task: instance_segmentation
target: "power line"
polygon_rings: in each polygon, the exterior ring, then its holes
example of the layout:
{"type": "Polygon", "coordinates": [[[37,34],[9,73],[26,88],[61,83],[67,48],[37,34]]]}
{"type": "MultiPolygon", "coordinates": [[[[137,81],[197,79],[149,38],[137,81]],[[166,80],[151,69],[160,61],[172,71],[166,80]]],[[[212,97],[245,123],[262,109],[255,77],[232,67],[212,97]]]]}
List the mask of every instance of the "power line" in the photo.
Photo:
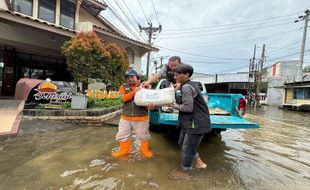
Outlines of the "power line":
{"type": "MultiPolygon", "coordinates": [[[[122,0],[122,1],[127,9],[134,20],[135,21],[138,26],[139,24],[135,17],[132,13],[131,11],[124,0],[122,0]]],[[[118,0],[114,0],[116,1],[118,0]]]]}
{"type": "Polygon", "coordinates": [[[233,65],[238,67],[236,68],[243,67],[248,67],[248,63],[246,62],[234,62],[234,64],[230,63],[222,63],[224,64],[216,63],[211,63],[213,62],[207,63],[197,63],[193,62],[185,61],[186,64],[189,64],[195,66],[202,67],[211,66],[211,64],[214,68],[216,65],[219,66],[215,68],[222,68],[227,65],[233,65]]]}
{"type": "MultiPolygon", "coordinates": [[[[179,35],[173,36],[166,36],[162,37],[162,39],[166,39],[179,38],[185,38],[200,37],[211,36],[216,35],[229,34],[237,32],[241,32],[253,30],[260,29],[264,29],[266,28],[280,26],[280,25],[295,24],[292,22],[286,22],[284,23],[283,23],[271,25],[266,26],[262,27],[257,27],[246,29],[235,30],[222,32],[217,33],[201,34],[201,33],[197,35],[183,35],[177,36],[179,35]]],[[[162,35],[164,35],[163,33],[162,35]]]]}
{"type": "MultiPolygon", "coordinates": [[[[123,10],[119,3],[118,4],[117,0],[115,0],[115,2],[116,4],[123,14],[127,19],[133,27],[135,30],[141,37],[144,42],[148,42],[146,40],[141,34],[135,26],[131,20],[123,10]]],[[[138,23],[137,27],[139,25],[138,23]]]]}
{"type": "Polygon", "coordinates": [[[298,46],[294,45],[296,46],[286,49],[288,48],[284,49],[283,49],[277,52],[271,54],[274,56],[275,55],[280,55],[284,53],[291,52],[289,51],[295,50],[295,51],[299,49],[300,48],[298,44],[298,46]]]}
{"type": "Polygon", "coordinates": [[[300,43],[300,40],[296,41],[292,43],[288,44],[287,45],[276,48],[267,48],[270,49],[274,49],[279,50],[280,49],[284,49],[288,47],[292,47],[290,46],[300,43]]]}
{"type": "MultiPolygon", "coordinates": [[[[182,58],[182,63],[194,63],[196,66],[198,62],[198,65],[203,65],[213,64],[217,65],[228,64],[244,64],[242,63],[241,63],[235,60],[227,61],[216,61],[200,60],[192,60],[184,58],[182,58]]],[[[168,56],[162,56],[152,57],[151,61],[152,60],[155,60],[162,57],[165,58],[171,57],[170,55],[168,56]]],[[[247,64],[249,63],[244,63],[247,64]]]]}
{"type": "Polygon", "coordinates": [[[164,35],[168,35],[192,33],[208,31],[219,31],[224,30],[241,29],[247,27],[251,27],[259,25],[271,24],[276,23],[284,23],[285,20],[286,22],[291,21],[288,23],[292,23],[291,20],[292,19],[280,19],[282,20],[272,21],[268,21],[257,23],[250,23],[245,25],[237,26],[239,25],[233,26],[226,26],[228,25],[222,26],[215,26],[202,29],[194,29],[186,31],[182,31],[168,32],[163,32],[164,35]]]}
{"type": "Polygon", "coordinates": [[[139,39],[139,36],[134,32],[133,31],[127,24],[119,14],[118,14],[107,0],[104,1],[108,4],[108,7],[117,19],[123,24],[123,27],[124,25],[126,29],[130,32],[138,39],[139,39]]]}
{"type": "Polygon", "coordinates": [[[210,44],[202,46],[187,47],[183,48],[179,48],[179,50],[190,49],[197,49],[207,47],[221,45],[225,45],[238,43],[251,41],[259,39],[271,37],[279,35],[282,35],[287,33],[296,32],[296,29],[292,30],[291,30],[277,33],[265,36],[261,36],[249,39],[243,40],[234,41],[230,42],[214,44],[210,44]]]}
{"type": "Polygon", "coordinates": [[[156,10],[154,4],[153,0],[151,0],[152,4],[152,6],[154,10],[158,23],[159,25],[160,23],[159,18],[156,10]]]}
{"type": "Polygon", "coordinates": [[[231,71],[243,68],[247,68],[249,66],[245,65],[244,66],[240,66],[226,69],[222,70],[215,71],[215,72],[209,74],[219,74],[224,72],[231,71]]]}
{"type": "Polygon", "coordinates": [[[164,49],[171,51],[185,54],[190,55],[201,57],[211,58],[213,59],[217,59],[232,60],[244,60],[248,58],[230,58],[220,57],[216,57],[204,55],[198,54],[187,52],[180,51],[172,49],[159,46],[156,47],[164,49]]]}
{"type": "Polygon", "coordinates": [[[224,64],[240,64],[240,62],[236,62],[235,60],[231,60],[230,62],[225,61],[225,62],[207,61],[196,61],[192,60],[182,59],[182,62],[189,63],[197,63],[202,65],[211,64],[215,64],[219,65],[224,64]]]}
{"type": "MultiPolygon", "coordinates": [[[[298,14],[298,12],[296,12],[291,14],[290,14],[277,17],[271,17],[263,19],[253,20],[252,20],[245,22],[235,23],[231,24],[227,24],[217,25],[218,26],[224,26],[239,25],[247,23],[250,23],[258,21],[270,20],[274,20],[274,19],[286,17],[291,16],[298,14]]],[[[201,27],[197,28],[183,28],[182,30],[182,28],[170,30],[165,30],[168,31],[181,31],[179,30],[183,31],[188,30],[198,29],[211,28],[209,27],[201,27]]]]}
{"type": "MultiPolygon", "coordinates": [[[[152,6],[154,10],[157,20],[158,24],[161,26],[157,12],[155,8],[153,0],[151,0],[152,4],[152,6]]],[[[158,38],[161,33],[158,33],[157,37],[154,41],[153,43],[155,43],[155,42],[158,38]]]]}
{"type": "Polygon", "coordinates": [[[140,0],[138,0],[139,5],[143,13],[147,23],[149,23],[149,22],[143,8],[141,4],[140,0]]]}
{"type": "Polygon", "coordinates": [[[272,51],[277,50],[282,50],[291,49],[291,48],[296,46],[296,45],[300,43],[299,39],[298,41],[296,41],[292,43],[290,43],[286,45],[280,47],[268,48],[268,49],[272,51]]]}
{"type": "MultiPolygon", "coordinates": [[[[122,0],[122,1],[129,12],[131,16],[137,25],[138,26],[139,26],[139,22],[137,20],[128,6],[124,0],[122,0]]],[[[139,33],[141,32],[138,32],[141,37],[142,37],[145,42],[147,42],[147,40],[139,33]]],[[[114,0],[116,1],[118,0],[114,0]]]]}
{"type": "MultiPolygon", "coordinates": [[[[242,68],[246,68],[248,64],[247,62],[241,62],[243,63],[239,62],[211,62],[199,61],[195,61],[186,59],[182,59],[182,63],[184,61],[186,63],[194,63],[194,65],[199,66],[204,66],[210,64],[222,65],[223,64],[240,64],[238,65],[242,64],[242,66],[235,67],[231,68],[222,69],[215,72],[213,73],[216,74],[221,73],[234,70],[242,68]]],[[[153,59],[156,59],[161,57],[153,57],[153,59]]],[[[169,56],[164,56],[167,57],[171,57],[169,56]]]]}
{"type": "MultiPolygon", "coordinates": [[[[278,48],[273,48],[273,49],[280,50],[275,52],[275,54],[272,50],[272,54],[275,55],[281,54],[281,53],[289,51],[294,50],[299,47],[299,45],[300,41],[296,41],[294,42],[278,48]]],[[[268,48],[268,49],[272,49],[272,48],[268,48]]]]}
{"type": "MultiPolygon", "coordinates": [[[[153,27],[151,20],[148,24],[150,26],[146,27],[141,27],[139,24],[139,28],[141,32],[144,31],[145,31],[148,36],[148,44],[151,45],[152,45],[152,41],[153,35],[157,32],[161,32],[162,28],[162,26],[160,25],[157,27],[153,27]]],[[[147,61],[146,76],[147,78],[149,77],[149,73],[150,57],[150,50],[147,54],[147,61]]]]}
{"type": "MultiPolygon", "coordinates": [[[[289,57],[295,55],[297,55],[303,52],[296,52],[298,53],[294,53],[286,55],[280,57],[274,58],[268,61],[274,61],[278,59],[283,59],[281,58],[289,57]]],[[[306,50],[305,49],[304,54],[306,52],[310,52],[310,49],[306,50]]]]}

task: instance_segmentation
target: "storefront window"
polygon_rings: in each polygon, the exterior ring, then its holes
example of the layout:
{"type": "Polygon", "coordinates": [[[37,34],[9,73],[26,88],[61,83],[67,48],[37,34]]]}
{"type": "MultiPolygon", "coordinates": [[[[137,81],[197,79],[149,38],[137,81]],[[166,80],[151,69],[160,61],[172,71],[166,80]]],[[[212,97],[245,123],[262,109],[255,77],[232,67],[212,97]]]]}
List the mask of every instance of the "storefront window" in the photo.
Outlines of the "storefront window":
{"type": "Polygon", "coordinates": [[[0,49],[0,93],[1,95],[1,91],[3,76],[3,70],[4,66],[3,57],[3,53],[0,49]]]}
{"type": "Polygon", "coordinates": [[[30,69],[29,69],[31,61],[31,56],[30,54],[22,53],[16,53],[16,61],[17,67],[16,65],[17,71],[17,80],[19,80],[21,78],[30,78],[30,69]]]}
{"type": "Polygon", "coordinates": [[[27,15],[32,16],[33,8],[32,10],[33,4],[33,0],[13,0],[13,3],[14,11],[22,13],[27,15]]]}
{"type": "Polygon", "coordinates": [[[305,88],[305,99],[310,99],[310,88],[308,87],[309,88],[305,88]]]}
{"type": "Polygon", "coordinates": [[[44,80],[47,78],[49,78],[54,81],[72,81],[72,78],[70,74],[67,70],[66,64],[64,59],[60,58],[49,57],[20,52],[16,52],[15,60],[16,64],[16,70],[15,68],[16,74],[16,81],[17,81],[22,78],[40,79],[44,80]]]}
{"type": "Polygon", "coordinates": [[[53,78],[55,74],[55,71],[51,70],[45,70],[45,74],[46,78],[53,78]]]}
{"type": "Polygon", "coordinates": [[[75,1],[69,0],[63,0],[61,1],[60,10],[60,25],[71,29],[74,29],[75,18],[75,14],[76,6],[74,2],[75,1]]]}
{"type": "Polygon", "coordinates": [[[39,0],[39,18],[46,21],[53,23],[55,23],[55,16],[56,4],[56,0],[39,0]]]}
{"type": "Polygon", "coordinates": [[[30,78],[35,79],[45,79],[45,74],[43,69],[31,69],[31,74],[30,78]]]}
{"type": "Polygon", "coordinates": [[[24,67],[22,67],[21,72],[21,77],[19,78],[30,78],[31,73],[30,68],[24,67]]]}
{"type": "Polygon", "coordinates": [[[294,99],[304,99],[304,88],[295,88],[294,91],[294,99]]]}

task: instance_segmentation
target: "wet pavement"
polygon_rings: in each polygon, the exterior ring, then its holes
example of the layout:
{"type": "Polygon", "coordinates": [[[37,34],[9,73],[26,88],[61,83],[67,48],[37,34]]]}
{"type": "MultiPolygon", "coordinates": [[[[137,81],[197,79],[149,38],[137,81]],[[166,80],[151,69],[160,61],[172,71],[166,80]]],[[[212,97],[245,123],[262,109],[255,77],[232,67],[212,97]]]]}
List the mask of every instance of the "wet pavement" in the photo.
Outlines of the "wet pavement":
{"type": "Polygon", "coordinates": [[[80,127],[58,122],[35,120],[22,120],[21,129],[18,136],[10,139],[0,139],[0,189],[28,190],[41,189],[124,189],[187,189],[288,189],[310,189],[310,113],[303,113],[279,110],[273,107],[268,107],[247,115],[247,119],[260,123],[261,129],[241,130],[228,130],[222,133],[222,141],[209,140],[200,147],[199,152],[202,158],[208,165],[207,169],[193,172],[191,178],[175,181],[168,179],[168,174],[180,164],[180,151],[175,140],[169,136],[159,132],[152,132],[151,149],[154,153],[154,158],[147,160],[141,159],[136,142],[130,156],[120,160],[115,160],[110,156],[111,150],[117,147],[114,137],[117,131],[116,126],[96,127],[80,127]]]}
{"type": "Polygon", "coordinates": [[[14,100],[0,99],[0,135],[10,134],[14,134],[17,133],[18,129],[21,119],[21,113],[23,109],[24,105],[24,101],[14,100]]]}

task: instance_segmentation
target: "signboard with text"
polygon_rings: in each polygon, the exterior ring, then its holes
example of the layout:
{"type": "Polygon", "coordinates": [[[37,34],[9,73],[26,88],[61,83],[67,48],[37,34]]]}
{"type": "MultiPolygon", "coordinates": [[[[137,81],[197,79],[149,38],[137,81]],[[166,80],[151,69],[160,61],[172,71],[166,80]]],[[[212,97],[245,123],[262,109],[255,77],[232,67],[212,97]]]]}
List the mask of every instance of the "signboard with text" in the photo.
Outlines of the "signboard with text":
{"type": "Polygon", "coordinates": [[[55,81],[45,80],[40,83],[40,84],[33,88],[28,96],[27,102],[46,103],[50,102],[51,99],[55,99],[66,100],[71,101],[72,95],[76,93],[76,87],[75,83],[71,82],[55,81]]]}

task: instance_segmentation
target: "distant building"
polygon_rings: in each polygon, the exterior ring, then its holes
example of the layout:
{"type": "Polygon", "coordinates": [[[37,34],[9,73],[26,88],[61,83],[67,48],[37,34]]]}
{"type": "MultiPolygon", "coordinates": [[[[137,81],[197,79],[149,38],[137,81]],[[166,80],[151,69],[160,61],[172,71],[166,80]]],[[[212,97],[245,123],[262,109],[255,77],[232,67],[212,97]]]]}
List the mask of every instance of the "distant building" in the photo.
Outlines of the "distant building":
{"type": "Polygon", "coordinates": [[[267,104],[270,105],[276,105],[278,106],[282,104],[284,95],[284,84],[286,83],[293,82],[296,80],[296,76],[298,71],[298,65],[299,61],[297,60],[293,60],[291,61],[279,61],[267,68],[267,76],[266,74],[264,81],[265,79],[268,83],[267,94],[267,104]]]}
{"type": "Polygon", "coordinates": [[[203,73],[194,72],[191,78],[196,81],[200,81],[203,84],[207,84],[214,83],[215,79],[215,75],[214,75],[203,73]]]}
{"type": "Polygon", "coordinates": [[[249,79],[249,73],[247,72],[229,73],[223,74],[209,75],[211,74],[197,73],[195,72],[192,77],[193,80],[199,81],[206,86],[207,91],[210,92],[217,93],[215,92],[224,93],[239,93],[245,95],[247,94],[248,89],[253,81],[253,79],[249,79]]]}
{"type": "Polygon", "coordinates": [[[289,83],[285,83],[284,86],[284,94],[283,103],[281,107],[298,110],[305,110],[310,111],[310,79],[309,81],[297,82],[289,83]]]}

